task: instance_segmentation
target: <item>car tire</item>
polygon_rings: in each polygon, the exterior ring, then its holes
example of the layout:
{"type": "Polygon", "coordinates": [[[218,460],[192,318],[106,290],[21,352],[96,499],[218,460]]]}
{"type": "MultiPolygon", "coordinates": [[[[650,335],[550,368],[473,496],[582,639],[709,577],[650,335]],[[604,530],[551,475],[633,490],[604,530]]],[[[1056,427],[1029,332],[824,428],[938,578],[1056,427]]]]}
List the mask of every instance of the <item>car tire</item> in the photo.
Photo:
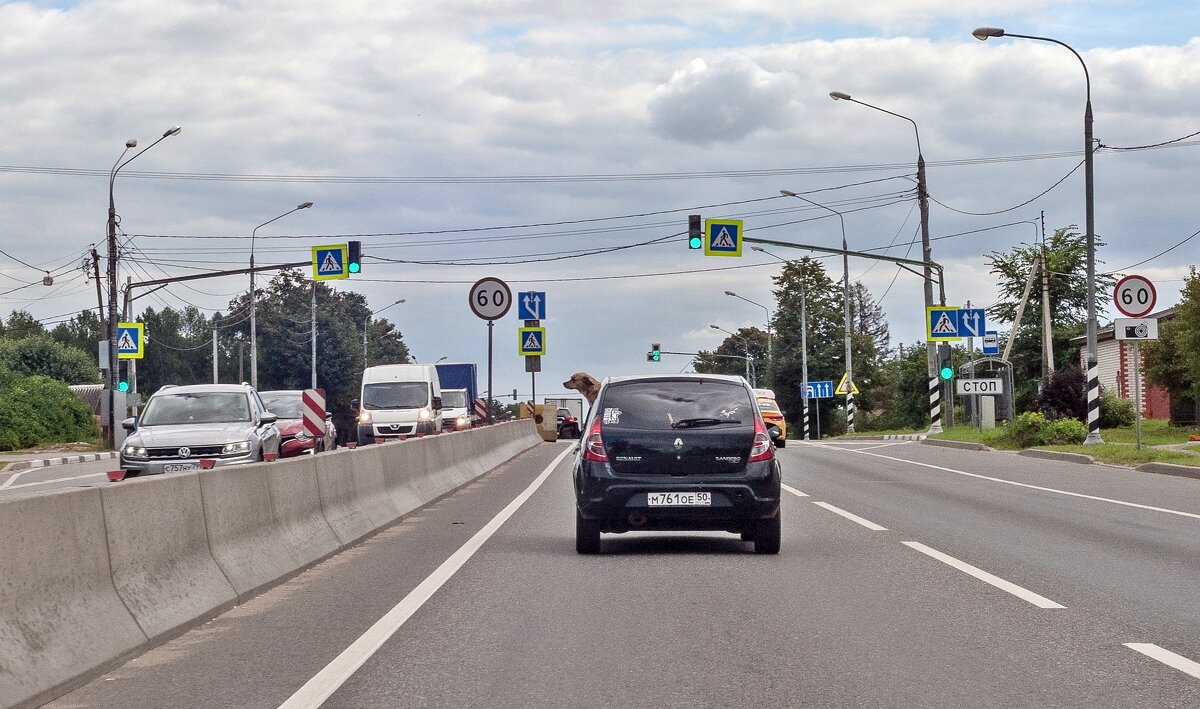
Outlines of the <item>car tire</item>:
{"type": "Polygon", "coordinates": [[[580,554],[598,554],[600,550],[600,525],[598,520],[586,520],[577,509],[576,542],[576,551],[580,554]]]}
{"type": "Polygon", "coordinates": [[[786,438],[780,438],[775,441],[776,448],[786,448],[786,438]]]}
{"type": "Polygon", "coordinates": [[[761,519],[756,522],[753,541],[755,554],[776,554],[780,551],[781,543],[781,512],[777,512],[774,517],[767,519],[761,519]]]}
{"type": "Polygon", "coordinates": [[[755,538],[755,532],[752,530],[749,530],[741,532],[740,537],[742,541],[753,541],[755,538]]]}

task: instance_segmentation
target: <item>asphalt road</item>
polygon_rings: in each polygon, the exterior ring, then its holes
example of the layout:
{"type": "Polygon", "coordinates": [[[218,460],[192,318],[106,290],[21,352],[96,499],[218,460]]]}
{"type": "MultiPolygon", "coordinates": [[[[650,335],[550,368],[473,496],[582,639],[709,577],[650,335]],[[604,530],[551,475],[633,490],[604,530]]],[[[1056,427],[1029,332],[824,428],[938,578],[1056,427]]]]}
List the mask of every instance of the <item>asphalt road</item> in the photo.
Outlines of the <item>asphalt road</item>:
{"type": "Polygon", "coordinates": [[[18,496],[50,490],[74,487],[104,485],[108,484],[107,471],[119,469],[119,463],[115,458],[105,460],[66,464],[12,471],[0,471],[0,499],[18,496]]]}
{"type": "Polygon", "coordinates": [[[1051,462],[1003,453],[964,452],[910,443],[793,444],[780,452],[785,473],[783,549],[779,556],[755,556],[749,544],[723,534],[605,534],[600,557],[575,555],[569,457],[549,467],[573,443],[544,444],[370,539],[50,704],[55,707],[304,707],[458,707],[1196,707],[1200,699],[1200,481],[1105,467],[1051,462]]]}

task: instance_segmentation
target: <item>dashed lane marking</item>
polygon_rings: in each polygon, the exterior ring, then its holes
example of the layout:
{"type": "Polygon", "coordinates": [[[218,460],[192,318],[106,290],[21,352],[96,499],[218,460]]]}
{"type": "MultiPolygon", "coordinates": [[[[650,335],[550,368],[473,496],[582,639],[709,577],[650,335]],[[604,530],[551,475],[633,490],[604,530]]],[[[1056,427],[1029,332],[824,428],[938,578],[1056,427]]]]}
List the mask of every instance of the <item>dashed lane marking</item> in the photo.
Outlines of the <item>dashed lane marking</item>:
{"type": "Polygon", "coordinates": [[[1022,587],[948,555],[915,541],[905,541],[901,543],[928,556],[929,556],[971,576],[1020,598],[1040,608],[1047,609],[1062,609],[1066,607],[1060,604],[1022,587]]]}

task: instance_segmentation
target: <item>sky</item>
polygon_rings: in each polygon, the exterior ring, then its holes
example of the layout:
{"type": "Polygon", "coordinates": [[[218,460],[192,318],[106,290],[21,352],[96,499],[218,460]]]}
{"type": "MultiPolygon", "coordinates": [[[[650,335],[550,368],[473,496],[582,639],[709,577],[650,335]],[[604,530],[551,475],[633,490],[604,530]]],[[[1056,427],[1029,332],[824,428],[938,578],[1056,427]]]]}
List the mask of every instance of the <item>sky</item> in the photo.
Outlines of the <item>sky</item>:
{"type": "MultiPolygon", "coordinates": [[[[834,90],[915,121],[928,170],[932,258],[945,267],[947,303],[987,307],[997,296],[985,255],[1036,241],[1041,230],[1084,224],[1083,139],[1084,71],[1070,51],[1055,44],[1011,37],[976,41],[970,31],[981,25],[1060,40],[1079,52],[1090,74],[1096,138],[1095,181],[1097,272],[1145,275],[1156,284],[1160,307],[1172,306],[1200,249],[1193,174],[1200,136],[1152,149],[1116,150],[1173,141],[1200,130],[1200,6],[1190,2],[1094,0],[779,0],[554,2],[529,0],[364,2],[94,0],[82,2],[0,2],[0,214],[0,314],[25,309],[50,327],[96,304],[96,288],[83,267],[93,243],[104,255],[108,175],[130,137],[147,147],[173,125],[183,127],[121,170],[113,187],[124,243],[120,279],[142,280],[248,266],[253,229],[305,201],[315,204],[258,229],[254,244],[257,265],[307,260],[313,246],[362,240],[364,272],[333,287],[361,293],[399,329],[418,361],[473,361],[486,387],[487,324],[468,309],[468,289],[482,277],[502,278],[513,291],[546,293],[546,353],[536,395],[563,395],[560,383],[577,370],[600,376],[683,371],[691,358],[669,354],[659,365],[645,361],[650,342],[674,353],[716,349],[729,330],[766,324],[780,261],[748,250],[738,259],[705,256],[686,247],[687,214],[744,220],[745,236],[836,248],[842,240],[838,221],[827,211],[779,194],[787,189],[843,212],[849,249],[920,259],[913,123],[829,96],[834,90]]],[[[925,338],[921,279],[890,264],[851,258],[850,278],[864,283],[884,309],[894,345],[925,338]]],[[[248,276],[233,276],[173,286],[135,299],[135,309],[196,306],[212,314],[248,287],[248,276]]],[[[495,324],[493,379],[497,396],[534,386],[519,355],[516,308],[495,324]]],[[[801,249],[773,249],[781,259],[813,255],[801,249]]],[[[826,257],[831,277],[841,278],[841,258],[826,257]]]]}

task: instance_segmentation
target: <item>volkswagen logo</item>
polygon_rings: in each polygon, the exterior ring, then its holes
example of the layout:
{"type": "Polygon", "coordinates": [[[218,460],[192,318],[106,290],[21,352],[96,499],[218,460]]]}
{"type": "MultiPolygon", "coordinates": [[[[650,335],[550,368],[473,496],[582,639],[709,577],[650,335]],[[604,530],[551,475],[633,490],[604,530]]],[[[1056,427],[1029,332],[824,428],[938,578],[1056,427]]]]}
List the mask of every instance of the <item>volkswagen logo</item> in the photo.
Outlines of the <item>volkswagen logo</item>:
{"type": "Polygon", "coordinates": [[[683,442],[681,438],[676,438],[673,444],[674,447],[677,451],[683,449],[683,442]]]}
{"type": "Polygon", "coordinates": [[[178,458],[187,458],[191,455],[191,451],[189,447],[181,447],[178,451],[178,458]]]}

